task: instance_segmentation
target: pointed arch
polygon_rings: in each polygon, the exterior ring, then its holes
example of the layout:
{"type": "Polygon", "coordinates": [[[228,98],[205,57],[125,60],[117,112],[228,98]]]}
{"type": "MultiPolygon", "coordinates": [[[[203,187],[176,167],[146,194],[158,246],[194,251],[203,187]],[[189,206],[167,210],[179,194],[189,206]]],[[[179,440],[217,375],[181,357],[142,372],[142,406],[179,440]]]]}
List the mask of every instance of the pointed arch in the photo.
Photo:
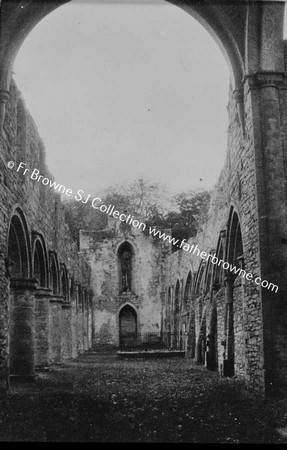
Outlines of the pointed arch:
{"type": "MultiPolygon", "coordinates": [[[[224,366],[224,374],[228,376],[232,376],[241,370],[240,365],[240,360],[245,358],[238,358],[244,341],[244,331],[242,327],[243,301],[244,295],[241,284],[236,282],[238,275],[233,272],[227,271],[226,276],[226,285],[225,322],[224,326],[225,334],[225,343],[224,348],[225,358],[223,362],[224,366]]],[[[227,241],[226,258],[228,263],[239,268],[243,268],[244,264],[243,243],[239,217],[233,206],[229,216],[227,232],[227,241]]]]}
{"type": "Polygon", "coordinates": [[[47,251],[44,239],[42,235],[36,232],[32,232],[33,240],[33,270],[32,268],[33,277],[38,280],[38,287],[48,287],[49,283],[49,273],[48,258],[47,251]]]}
{"type": "Polygon", "coordinates": [[[12,216],[10,222],[8,237],[7,256],[8,275],[14,278],[29,278],[31,274],[31,249],[28,229],[25,217],[21,209],[17,207],[12,216]]]}
{"type": "Polygon", "coordinates": [[[121,348],[132,347],[137,343],[138,325],[138,320],[137,313],[134,307],[129,303],[127,303],[121,307],[119,311],[119,343],[121,348]]]}
{"type": "Polygon", "coordinates": [[[227,261],[234,266],[238,267],[243,268],[244,264],[244,256],[243,243],[240,223],[238,214],[232,206],[230,213],[228,224],[227,239],[227,246],[226,257],[227,261]]]}
{"type": "Polygon", "coordinates": [[[204,272],[206,268],[206,261],[202,260],[200,263],[196,276],[194,287],[194,295],[197,296],[201,295],[202,284],[203,282],[204,272]]]}
{"type": "Polygon", "coordinates": [[[134,273],[135,251],[133,245],[128,241],[126,240],[120,244],[117,250],[118,271],[119,275],[119,292],[120,294],[128,292],[134,292],[134,273]]]}
{"type": "MultiPolygon", "coordinates": [[[[216,264],[214,268],[212,280],[214,290],[217,291],[222,287],[224,286],[224,270],[221,263],[220,265],[216,264]]],[[[226,230],[221,230],[220,233],[218,240],[215,256],[217,258],[218,262],[221,260],[223,261],[225,257],[226,237],[226,230]]]]}

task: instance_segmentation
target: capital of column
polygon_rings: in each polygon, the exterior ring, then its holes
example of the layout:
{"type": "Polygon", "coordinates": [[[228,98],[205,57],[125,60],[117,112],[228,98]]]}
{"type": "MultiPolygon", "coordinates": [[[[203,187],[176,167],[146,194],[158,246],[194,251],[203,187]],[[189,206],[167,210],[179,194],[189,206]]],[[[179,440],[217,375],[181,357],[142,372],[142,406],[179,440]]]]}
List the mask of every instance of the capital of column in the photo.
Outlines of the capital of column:
{"type": "Polygon", "coordinates": [[[71,303],[69,302],[64,302],[63,300],[62,304],[62,308],[65,309],[71,309],[71,303]]]}
{"type": "Polygon", "coordinates": [[[37,287],[38,281],[37,279],[33,278],[11,278],[10,281],[10,287],[15,290],[30,291],[35,291],[37,287]]]}
{"type": "Polygon", "coordinates": [[[251,74],[246,74],[243,79],[243,84],[248,83],[249,89],[259,89],[267,87],[275,87],[278,89],[287,89],[287,77],[285,72],[268,71],[258,71],[251,74]]]}
{"type": "Polygon", "coordinates": [[[53,303],[58,303],[62,304],[64,301],[64,297],[60,295],[52,294],[50,294],[50,302],[53,303]]]}
{"type": "Polygon", "coordinates": [[[48,288],[40,287],[42,288],[38,288],[35,293],[35,297],[40,299],[43,298],[49,298],[52,292],[52,290],[48,288]]]}

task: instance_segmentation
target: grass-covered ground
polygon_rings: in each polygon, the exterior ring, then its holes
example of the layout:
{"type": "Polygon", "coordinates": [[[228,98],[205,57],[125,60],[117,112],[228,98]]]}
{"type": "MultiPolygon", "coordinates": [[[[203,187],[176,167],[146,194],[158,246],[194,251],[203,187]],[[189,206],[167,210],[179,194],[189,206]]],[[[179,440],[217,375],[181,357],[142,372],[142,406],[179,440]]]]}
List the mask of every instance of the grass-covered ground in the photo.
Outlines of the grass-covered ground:
{"type": "Polygon", "coordinates": [[[27,384],[13,382],[10,392],[0,411],[0,441],[66,441],[123,442],[175,442],[246,443],[278,443],[282,442],[276,428],[287,427],[287,399],[264,399],[259,395],[245,388],[244,384],[237,379],[220,378],[218,374],[196,365],[187,359],[120,360],[113,354],[102,354],[88,353],[62,366],[53,366],[51,372],[38,374],[36,382],[27,384]]]}

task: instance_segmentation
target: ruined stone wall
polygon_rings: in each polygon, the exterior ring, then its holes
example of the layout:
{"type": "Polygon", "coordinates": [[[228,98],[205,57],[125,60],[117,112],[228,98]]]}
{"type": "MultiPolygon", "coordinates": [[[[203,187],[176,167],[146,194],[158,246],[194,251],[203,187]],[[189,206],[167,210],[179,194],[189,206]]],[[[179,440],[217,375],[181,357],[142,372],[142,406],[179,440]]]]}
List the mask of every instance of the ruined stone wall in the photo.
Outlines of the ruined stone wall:
{"type": "Polygon", "coordinates": [[[33,299],[33,313],[36,323],[33,331],[36,335],[35,352],[36,365],[45,365],[50,361],[62,360],[75,355],[75,349],[71,349],[71,342],[75,345],[71,330],[72,314],[72,309],[76,300],[75,295],[70,291],[71,281],[83,288],[89,289],[90,270],[85,260],[79,253],[76,243],[72,241],[69,231],[64,219],[64,213],[59,194],[54,192],[52,188],[33,180],[29,176],[34,168],[38,169],[45,177],[54,180],[45,164],[45,149],[35,124],[26,108],[16,85],[12,83],[9,103],[8,101],[1,143],[1,155],[0,164],[1,168],[0,191],[1,210],[0,215],[0,231],[1,235],[0,250],[0,378],[7,378],[7,373],[9,362],[8,329],[10,304],[9,297],[11,289],[7,265],[8,247],[8,237],[11,219],[16,209],[22,212],[27,228],[27,246],[30,260],[28,277],[34,279],[33,248],[36,236],[40,236],[47,251],[47,268],[49,264],[49,252],[54,252],[58,262],[58,271],[64,265],[67,272],[67,288],[66,299],[63,295],[61,283],[58,278],[58,290],[56,295],[52,295],[51,274],[47,273],[49,280],[41,291],[36,281],[36,291],[30,294],[33,299]],[[23,162],[30,171],[24,176],[22,171],[16,171],[19,162],[23,162]],[[12,161],[16,164],[12,170],[7,167],[8,161],[12,161]],[[44,357],[44,353],[49,354],[44,357]]]}
{"type": "MultiPolygon", "coordinates": [[[[194,239],[189,239],[189,244],[196,243],[201,251],[208,253],[217,249],[221,231],[225,231],[225,239],[228,234],[229,220],[231,208],[238,214],[242,235],[245,271],[252,273],[254,277],[260,275],[259,258],[258,220],[256,196],[255,164],[251,122],[252,118],[251,113],[249,92],[245,94],[245,136],[243,133],[238,108],[231,93],[228,108],[230,120],[228,131],[226,161],[212,194],[211,203],[207,223],[194,239]]],[[[256,286],[254,282],[245,280],[241,286],[242,281],[236,281],[233,292],[233,315],[235,338],[234,370],[236,374],[242,376],[251,383],[254,387],[262,389],[264,384],[263,341],[263,325],[260,294],[260,287],[256,286]]],[[[226,308],[225,301],[226,294],[224,284],[216,291],[202,282],[199,292],[195,293],[195,286],[196,276],[193,276],[193,286],[190,313],[195,319],[195,323],[190,325],[189,333],[194,333],[195,327],[195,346],[202,346],[202,329],[205,328],[204,347],[210,330],[211,311],[210,296],[211,289],[213,297],[212,302],[217,314],[216,356],[218,369],[222,368],[225,350],[222,344],[226,338],[224,328],[226,308]]],[[[196,254],[181,250],[174,253],[169,260],[169,271],[168,282],[165,288],[165,298],[170,286],[174,287],[177,279],[186,280],[188,270],[192,270],[194,275],[198,270],[202,259],[196,254]]],[[[202,353],[202,349],[197,348],[198,359],[202,353]]],[[[229,253],[225,250],[225,259],[229,253]]],[[[207,276],[205,270],[204,275],[205,281],[207,276]]],[[[227,249],[230,244],[225,242],[227,249]]]]}
{"type": "Polygon", "coordinates": [[[127,304],[133,307],[137,315],[137,328],[138,334],[152,332],[159,333],[161,325],[161,296],[163,281],[165,274],[166,255],[170,253],[170,246],[134,227],[130,226],[115,219],[109,219],[109,227],[105,230],[97,232],[81,231],[80,244],[81,250],[89,260],[92,273],[92,288],[95,293],[95,317],[94,324],[96,344],[111,344],[117,346],[119,342],[119,315],[122,307],[127,304]],[[121,292],[120,285],[120,265],[118,253],[120,246],[126,241],[133,247],[132,270],[132,285],[130,292],[121,292]]]}

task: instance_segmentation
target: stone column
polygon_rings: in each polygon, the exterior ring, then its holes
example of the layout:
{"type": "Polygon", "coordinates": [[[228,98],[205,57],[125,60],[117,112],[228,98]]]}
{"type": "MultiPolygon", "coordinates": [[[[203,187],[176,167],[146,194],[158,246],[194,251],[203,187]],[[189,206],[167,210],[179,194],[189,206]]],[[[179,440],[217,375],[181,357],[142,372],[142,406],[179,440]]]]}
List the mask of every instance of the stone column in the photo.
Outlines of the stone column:
{"type": "Polygon", "coordinates": [[[79,290],[78,300],[77,319],[77,348],[78,354],[82,354],[84,350],[84,331],[83,327],[84,323],[83,314],[84,309],[83,304],[83,292],[81,287],[79,290]]]}
{"type": "Polygon", "coordinates": [[[9,284],[7,276],[6,277],[7,271],[6,249],[3,249],[4,241],[0,250],[0,293],[1,291],[0,300],[0,400],[2,395],[6,395],[7,390],[9,387],[9,351],[8,346],[9,336],[9,332],[8,328],[9,324],[9,284]]]}
{"type": "Polygon", "coordinates": [[[224,325],[225,335],[225,340],[223,360],[223,374],[229,376],[234,375],[234,356],[235,352],[234,345],[234,328],[233,305],[233,297],[234,281],[234,277],[230,274],[225,275],[225,321],[224,325]]]}
{"type": "Polygon", "coordinates": [[[61,336],[62,332],[62,311],[63,297],[61,296],[53,295],[50,297],[49,312],[49,361],[52,363],[62,363],[61,339],[62,340],[61,336]]]}
{"type": "Polygon", "coordinates": [[[286,351],[287,333],[286,329],[287,311],[286,303],[287,283],[287,220],[286,197],[286,179],[282,137],[283,135],[282,123],[286,122],[286,111],[282,111],[280,106],[287,89],[287,78],[283,72],[261,71],[246,77],[246,94],[249,101],[253,117],[253,125],[258,217],[259,245],[259,266],[261,279],[278,286],[278,291],[260,288],[263,326],[260,331],[255,329],[257,335],[253,338],[255,350],[260,345],[259,341],[263,336],[264,367],[262,363],[266,393],[271,394],[285,386],[283,390],[287,391],[286,371],[286,351]]]}
{"type": "Polygon", "coordinates": [[[35,359],[36,369],[47,368],[49,365],[49,337],[50,333],[49,326],[49,311],[51,290],[46,288],[36,289],[35,296],[35,333],[36,351],[36,355],[35,359]]]}
{"type": "Polygon", "coordinates": [[[88,305],[87,296],[85,293],[83,301],[84,301],[83,322],[84,336],[84,351],[88,350],[88,305]]]}
{"type": "Polygon", "coordinates": [[[192,297],[190,304],[190,308],[188,324],[187,330],[188,334],[187,339],[187,356],[194,359],[195,355],[196,338],[195,333],[195,317],[194,304],[194,300],[192,297]]]}
{"type": "Polygon", "coordinates": [[[245,286],[246,294],[246,312],[249,316],[247,338],[252,341],[250,345],[248,367],[250,380],[256,385],[263,387],[268,394],[278,393],[283,385],[287,393],[287,371],[286,354],[287,332],[286,326],[287,316],[286,296],[287,292],[287,245],[286,170],[286,126],[287,120],[286,97],[287,82],[284,65],[283,37],[284,15],[284,2],[249,2],[246,27],[245,58],[246,75],[243,81],[247,138],[254,148],[257,210],[252,211],[257,224],[257,235],[252,239],[259,244],[255,254],[258,261],[258,273],[261,278],[280,287],[277,292],[247,282],[245,286]],[[252,313],[251,309],[255,309],[259,321],[251,323],[252,313]]]}
{"type": "Polygon", "coordinates": [[[93,300],[93,296],[94,295],[90,294],[91,302],[91,347],[93,347],[95,340],[95,310],[93,300]]]}
{"type": "Polygon", "coordinates": [[[10,282],[10,340],[9,344],[10,350],[10,372],[11,376],[18,377],[29,380],[35,378],[35,300],[34,296],[37,283],[37,279],[19,279],[15,280],[11,279],[10,282]]]}
{"type": "Polygon", "coordinates": [[[72,357],[72,308],[70,302],[63,302],[62,307],[62,322],[61,345],[61,351],[62,359],[63,361],[68,359],[72,357]]]}
{"type": "Polygon", "coordinates": [[[76,358],[78,355],[78,335],[77,308],[77,299],[76,297],[77,295],[75,291],[71,297],[70,301],[71,303],[71,334],[72,354],[72,358],[76,358]]]}

